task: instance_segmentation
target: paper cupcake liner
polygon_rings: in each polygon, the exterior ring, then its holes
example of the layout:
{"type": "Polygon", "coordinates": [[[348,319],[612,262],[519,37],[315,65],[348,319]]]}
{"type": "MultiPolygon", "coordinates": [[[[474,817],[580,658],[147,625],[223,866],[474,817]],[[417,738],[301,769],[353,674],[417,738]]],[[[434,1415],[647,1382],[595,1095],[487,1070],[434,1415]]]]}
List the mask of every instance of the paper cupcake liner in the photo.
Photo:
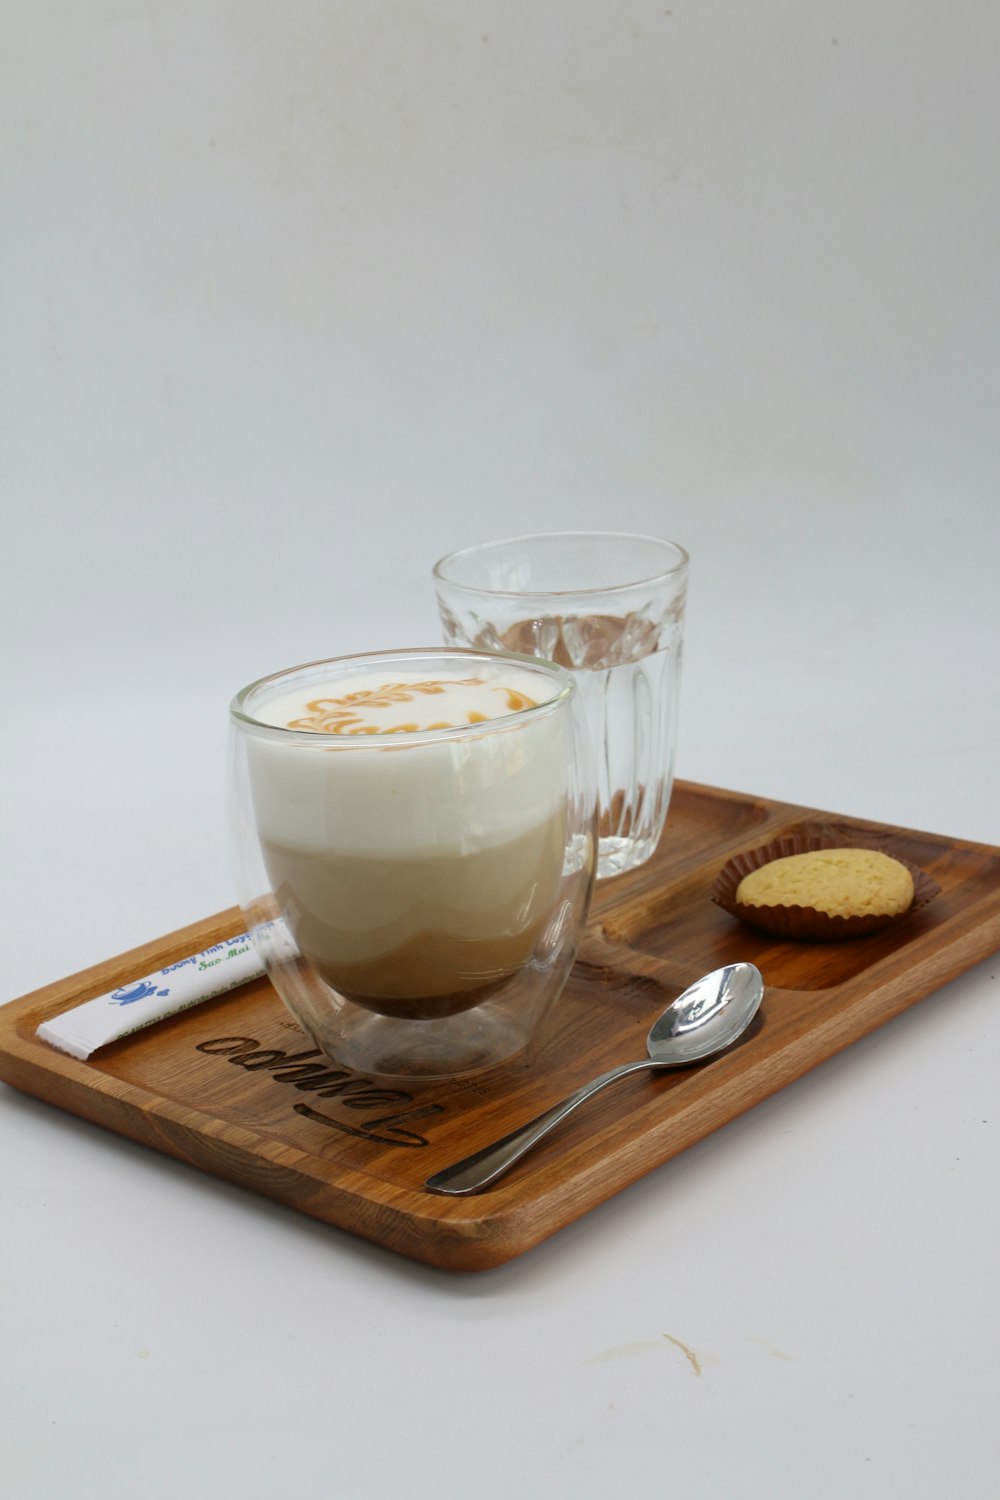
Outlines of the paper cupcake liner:
{"type": "Polygon", "coordinates": [[[928,874],[890,848],[891,837],[859,833],[849,827],[832,824],[814,824],[778,838],[765,845],[732,857],[719,872],[708,896],[714,903],[755,930],[774,936],[799,941],[840,941],[872,934],[909,918],[939,894],[941,888],[928,874]],[[895,915],[875,914],[848,917],[831,915],[811,907],[796,905],[753,906],[736,901],[736,889],[746,875],[775,859],[821,849],[848,847],[868,849],[884,853],[895,859],[909,871],[914,883],[914,898],[906,911],[895,915]]]}

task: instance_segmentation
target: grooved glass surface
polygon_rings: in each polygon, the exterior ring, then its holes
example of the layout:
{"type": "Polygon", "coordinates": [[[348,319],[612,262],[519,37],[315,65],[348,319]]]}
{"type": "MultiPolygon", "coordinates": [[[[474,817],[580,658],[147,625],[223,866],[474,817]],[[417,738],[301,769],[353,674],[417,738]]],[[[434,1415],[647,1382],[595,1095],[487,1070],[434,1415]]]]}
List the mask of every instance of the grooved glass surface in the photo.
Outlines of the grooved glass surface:
{"type": "Polygon", "coordinates": [[[448,644],[545,657],[573,671],[585,708],[599,791],[599,878],[615,875],[645,863],[658,845],[669,807],[676,751],[687,571],[687,554],[673,542],[611,533],[564,533],[516,538],[464,550],[440,561],[434,570],[438,607],[448,644]]]}

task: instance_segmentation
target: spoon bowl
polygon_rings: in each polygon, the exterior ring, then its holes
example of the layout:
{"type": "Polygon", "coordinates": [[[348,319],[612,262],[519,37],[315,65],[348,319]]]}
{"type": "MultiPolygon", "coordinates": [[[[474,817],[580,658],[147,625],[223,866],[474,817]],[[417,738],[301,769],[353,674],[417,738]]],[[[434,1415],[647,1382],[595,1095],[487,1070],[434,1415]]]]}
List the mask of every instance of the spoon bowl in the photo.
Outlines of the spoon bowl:
{"type": "Polygon", "coordinates": [[[763,994],[763,979],[756,967],[748,963],[740,963],[715,970],[696,981],[671,1003],[653,1025],[646,1040],[650,1060],[662,1066],[685,1066],[708,1057],[729,1046],[741,1035],[757,1013],[763,994]]]}
{"type": "Polygon", "coordinates": [[[424,1186],[434,1193],[458,1196],[479,1192],[500,1177],[558,1124],[593,1095],[620,1078],[637,1071],[687,1067],[711,1057],[733,1044],[746,1030],[759,1009],[764,991],[763,977],[753,964],[741,963],[722,967],[700,978],[672,1002],[652,1026],[647,1038],[647,1058],[617,1066],[588,1083],[542,1114],[496,1142],[429,1177],[424,1186]]]}

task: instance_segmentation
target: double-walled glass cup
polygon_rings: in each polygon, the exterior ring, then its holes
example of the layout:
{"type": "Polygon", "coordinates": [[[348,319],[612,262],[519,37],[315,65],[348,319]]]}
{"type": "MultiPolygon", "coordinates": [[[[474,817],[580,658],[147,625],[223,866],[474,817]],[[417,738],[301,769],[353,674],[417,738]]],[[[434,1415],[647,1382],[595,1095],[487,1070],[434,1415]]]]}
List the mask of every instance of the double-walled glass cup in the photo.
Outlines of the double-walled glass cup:
{"type": "Polygon", "coordinates": [[[502,1063],[525,1048],[568,976],[585,921],[594,877],[596,788],[580,695],[572,675],[550,662],[439,648],[347,657],[312,663],[262,679],[238,693],[231,707],[231,818],[239,901],[270,979],[295,1019],[328,1057],[364,1075],[393,1079],[435,1079],[475,1073],[502,1063]],[[499,683],[512,666],[531,691],[505,699],[500,716],[416,729],[404,724],[390,732],[373,732],[360,713],[375,673],[380,693],[417,706],[468,681],[499,683]],[[322,718],[326,730],[291,728],[269,722],[268,704],[293,692],[303,699],[348,706],[322,718]]]}
{"type": "Polygon", "coordinates": [[[655,850],[666,820],[673,781],[688,565],[688,554],[676,543],[655,538],[608,532],[572,532],[522,536],[466,548],[441,559],[432,570],[445,641],[486,650],[522,652],[551,659],[573,671],[585,704],[595,757],[599,796],[599,878],[619,874],[646,863],[655,850]]]}

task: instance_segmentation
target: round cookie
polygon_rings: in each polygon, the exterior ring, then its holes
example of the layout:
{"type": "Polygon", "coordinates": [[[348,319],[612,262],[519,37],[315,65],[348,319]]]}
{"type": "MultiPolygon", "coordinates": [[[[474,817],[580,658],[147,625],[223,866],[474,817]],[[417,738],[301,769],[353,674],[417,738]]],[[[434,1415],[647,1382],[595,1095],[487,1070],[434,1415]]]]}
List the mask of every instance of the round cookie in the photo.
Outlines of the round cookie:
{"type": "Polygon", "coordinates": [[[896,916],[908,911],[914,897],[914,882],[909,870],[900,862],[876,850],[846,847],[819,849],[775,859],[744,876],[736,891],[736,902],[755,907],[798,906],[841,917],[896,916]]]}

